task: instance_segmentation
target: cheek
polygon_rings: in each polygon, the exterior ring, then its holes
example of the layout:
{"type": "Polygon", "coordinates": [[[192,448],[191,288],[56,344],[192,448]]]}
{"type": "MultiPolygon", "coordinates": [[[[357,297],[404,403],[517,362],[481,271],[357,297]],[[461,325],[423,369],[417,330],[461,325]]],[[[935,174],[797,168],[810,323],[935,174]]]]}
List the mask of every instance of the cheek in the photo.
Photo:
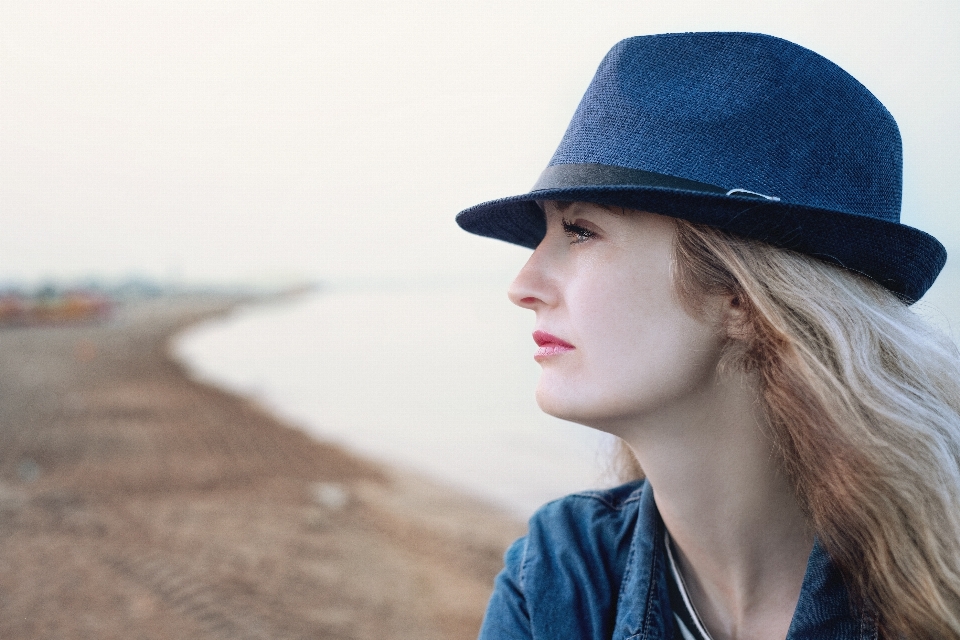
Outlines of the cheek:
{"type": "Polygon", "coordinates": [[[674,317],[677,311],[668,282],[662,282],[667,274],[653,273],[649,277],[609,278],[600,281],[596,286],[580,292],[582,325],[597,354],[609,358],[619,355],[636,354],[649,354],[661,347],[664,340],[673,340],[671,334],[676,330],[674,317]]]}
{"type": "Polygon", "coordinates": [[[614,401],[635,401],[655,404],[686,393],[712,376],[718,364],[722,345],[718,331],[712,326],[688,314],[674,294],[669,282],[653,281],[618,287],[618,294],[597,296],[585,318],[593,329],[583,351],[585,375],[614,401]]]}

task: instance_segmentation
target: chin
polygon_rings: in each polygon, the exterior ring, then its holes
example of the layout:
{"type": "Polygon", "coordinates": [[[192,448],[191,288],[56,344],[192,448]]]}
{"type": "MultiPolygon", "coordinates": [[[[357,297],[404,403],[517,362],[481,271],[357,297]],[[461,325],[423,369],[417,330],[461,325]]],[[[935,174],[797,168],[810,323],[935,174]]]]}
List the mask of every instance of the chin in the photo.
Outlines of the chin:
{"type": "Polygon", "coordinates": [[[600,410],[597,405],[603,406],[606,403],[585,403],[581,394],[573,393],[558,393],[553,390],[547,390],[542,384],[537,388],[536,400],[539,407],[544,413],[563,420],[576,423],[599,430],[613,433],[609,426],[613,418],[608,411],[600,410]]]}
{"type": "Polygon", "coordinates": [[[546,388],[542,380],[536,390],[535,398],[540,409],[547,414],[561,419],[575,421],[571,416],[576,415],[575,406],[577,403],[569,401],[570,394],[559,393],[554,390],[546,388]]]}

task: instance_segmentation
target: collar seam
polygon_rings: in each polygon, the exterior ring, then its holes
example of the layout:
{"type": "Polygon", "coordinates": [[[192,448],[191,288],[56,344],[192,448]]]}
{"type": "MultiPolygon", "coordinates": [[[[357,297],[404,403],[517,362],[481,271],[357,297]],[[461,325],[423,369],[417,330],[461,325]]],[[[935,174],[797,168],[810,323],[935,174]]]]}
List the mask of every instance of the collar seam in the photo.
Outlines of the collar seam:
{"type": "Polygon", "coordinates": [[[621,511],[634,502],[638,502],[641,498],[641,491],[638,489],[630,494],[627,498],[622,501],[615,503],[606,498],[605,492],[580,492],[567,497],[569,498],[583,498],[597,501],[611,509],[617,511],[621,511]]]}

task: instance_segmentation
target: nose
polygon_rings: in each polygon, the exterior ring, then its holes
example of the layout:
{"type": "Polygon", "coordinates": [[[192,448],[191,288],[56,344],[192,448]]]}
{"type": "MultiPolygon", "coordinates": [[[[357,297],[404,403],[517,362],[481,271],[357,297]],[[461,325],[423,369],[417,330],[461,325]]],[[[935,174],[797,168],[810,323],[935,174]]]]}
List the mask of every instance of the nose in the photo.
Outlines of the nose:
{"type": "Polygon", "coordinates": [[[556,299],[556,292],[545,269],[543,247],[542,243],[532,254],[513,281],[508,290],[508,297],[515,305],[535,311],[542,306],[554,304],[556,299]]]}

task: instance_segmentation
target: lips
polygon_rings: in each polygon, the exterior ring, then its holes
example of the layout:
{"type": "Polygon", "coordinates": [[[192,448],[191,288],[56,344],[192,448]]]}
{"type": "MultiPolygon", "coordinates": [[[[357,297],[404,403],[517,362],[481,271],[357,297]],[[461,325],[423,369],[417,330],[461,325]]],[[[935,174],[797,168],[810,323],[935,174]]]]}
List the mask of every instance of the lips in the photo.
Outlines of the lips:
{"type": "Polygon", "coordinates": [[[533,338],[538,346],[534,358],[539,361],[546,358],[564,353],[576,349],[573,345],[545,331],[538,330],[533,332],[533,338]]]}

